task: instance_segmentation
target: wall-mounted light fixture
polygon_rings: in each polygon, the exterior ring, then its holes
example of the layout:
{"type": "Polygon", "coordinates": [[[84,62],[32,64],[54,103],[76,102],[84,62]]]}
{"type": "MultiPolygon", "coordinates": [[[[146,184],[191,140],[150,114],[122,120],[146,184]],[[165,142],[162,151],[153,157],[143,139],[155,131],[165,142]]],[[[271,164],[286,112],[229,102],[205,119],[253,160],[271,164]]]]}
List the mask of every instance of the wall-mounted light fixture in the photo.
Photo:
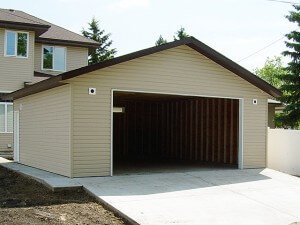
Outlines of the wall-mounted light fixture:
{"type": "Polygon", "coordinates": [[[113,113],[125,113],[125,107],[113,107],[113,113]]]}
{"type": "Polygon", "coordinates": [[[89,95],[96,95],[96,88],[92,88],[91,86],[88,90],[89,95]]]}

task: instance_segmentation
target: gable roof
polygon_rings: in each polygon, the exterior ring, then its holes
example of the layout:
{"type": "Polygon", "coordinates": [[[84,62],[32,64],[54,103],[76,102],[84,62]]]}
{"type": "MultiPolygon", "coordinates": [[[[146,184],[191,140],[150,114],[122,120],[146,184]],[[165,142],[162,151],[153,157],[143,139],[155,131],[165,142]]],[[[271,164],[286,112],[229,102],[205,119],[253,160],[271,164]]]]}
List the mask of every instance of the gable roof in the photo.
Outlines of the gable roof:
{"type": "Polygon", "coordinates": [[[37,32],[36,42],[50,44],[61,44],[74,46],[91,47],[89,48],[99,47],[99,43],[95,41],[78,34],[46,21],[26,13],[22,11],[9,9],[0,9],[0,27],[21,29],[28,30],[32,30],[37,32]]]}
{"type": "Polygon", "coordinates": [[[16,91],[12,93],[4,95],[3,99],[8,100],[16,99],[58,86],[62,85],[61,81],[76,77],[93,71],[101,69],[148,55],[183,45],[186,45],[227,69],[267,93],[274,97],[280,97],[282,92],[257,76],[221,54],[216,51],[193,37],[189,37],[184,39],[172,42],[162,45],[149,48],[135,52],[115,58],[96,64],[79,68],[71,71],[66,72],[56,76],[16,91]]]}

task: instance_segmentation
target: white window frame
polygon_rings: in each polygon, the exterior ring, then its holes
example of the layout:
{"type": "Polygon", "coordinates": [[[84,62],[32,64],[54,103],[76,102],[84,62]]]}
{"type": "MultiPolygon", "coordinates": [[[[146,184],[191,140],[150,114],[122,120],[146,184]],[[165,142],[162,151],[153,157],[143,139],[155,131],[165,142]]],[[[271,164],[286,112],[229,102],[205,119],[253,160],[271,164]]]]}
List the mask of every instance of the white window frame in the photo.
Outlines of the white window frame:
{"type": "Polygon", "coordinates": [[[23,31],[7,30],[5,30],[4,52],[4,56],[6,57],[23,58],[28,58],[29,54],[29,41],[30,35],[29,37],[29,32],[23,31]],[[18,46],[18,40],[17,35],[19,33],[26,33],[27,35],[27,52],[26,56],[18,56],[17,54],[18,48],[17,50],[18,46]],[[7,55],[7,33],[10,32],[16,33],[15,48],[15,54],[13,55],[7,55]]]}
{"type": "MultiPolygon", "coordinates": [[[[59,46],[47,45],[42,45],[41,54],[41,70],[49,71],[60,72],[66,72],[67,68],[67,48],[63,46],[59,46]],[[64,48],[65,52],[65,57],[64,59],[65,63],[64,68],[65,66],[65,70],[60,70],[50,69],[44,68],[44,62],[43,64],[44,60],[44,47],[53,47],[53,51],[54,52],[55,50],[54,49],[57,48],[64,48]]],[[[53,68],[54,66],[54,56],[53,54],[52,62],[53,68]]]]}
{"type": "Polygon", "coordinates": [[[13,133],[13,131],[11,132],[6,131],[8,130],[7,117],[7,106],[9,105],[13,105],[13,103],[9,102],[0,102],[0,105],[5,105],[5,115],[4,113],[5,121],[4,128],[4,132],[0,131],[0,133],[13,133]]]}

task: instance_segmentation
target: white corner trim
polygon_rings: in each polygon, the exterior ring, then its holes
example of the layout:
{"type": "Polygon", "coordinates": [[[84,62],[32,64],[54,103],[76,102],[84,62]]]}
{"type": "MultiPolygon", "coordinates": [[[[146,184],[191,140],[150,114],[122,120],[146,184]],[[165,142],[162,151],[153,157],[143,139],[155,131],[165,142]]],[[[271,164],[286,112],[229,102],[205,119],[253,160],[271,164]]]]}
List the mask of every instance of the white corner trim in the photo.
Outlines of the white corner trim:
{"type": "Polygon", "coordinates": [[[111,148],[110,150],[111,154],[110,152],[111,156],[111,162],[110,175],[113,176],[113,95],[114,91],[112,88],[111,93],[111,108],[110,113],[111,111],[110,115],[111,127],[111,144],[110,148],[111,148]]]}
{"type": "Polygon", "coordinates": [[[240,99],[239,102],[239,134],[238,155],[238,167],[239,169],[243,169],[244,167],[244,99],[240,99]]]}

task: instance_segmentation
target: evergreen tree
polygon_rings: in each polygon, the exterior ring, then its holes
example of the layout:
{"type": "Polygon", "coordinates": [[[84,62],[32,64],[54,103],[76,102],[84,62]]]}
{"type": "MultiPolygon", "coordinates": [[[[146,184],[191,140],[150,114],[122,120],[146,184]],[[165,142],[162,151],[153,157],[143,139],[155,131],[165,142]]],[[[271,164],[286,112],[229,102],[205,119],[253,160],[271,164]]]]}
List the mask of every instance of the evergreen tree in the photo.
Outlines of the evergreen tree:
{"type": "Polygon", "coordinates": [[[89,25],[89,26],[87,30],[83,29],[82,32],[83,36],[84,36],[100,43],[100,45],[97,49],[93,49],[93,50],[89,52],[89,65],[101,62],[110,59],[114,58],[114,56],[117,52],[115,48],[110,48],[112,44],[112,40],[109,40],[111,34],[105,34],[105,30],[101,30],[99,26],[99,22],[93,17],[91,22],[87,24],[89,25]]]}
{"type": "MultiPolygon", "coordinates": [[[[283,95],[281,99],[286,105],[282,118],[282,122],[287,126],[294,128],[298,128],[300,123],[300,62],[300,32],[294,30],[286,35],[287,39],[286,44],[288,50],[283,52],[283,56],[290,56],[291,60],[286,68],[286,73],[281,77],[283,84],[281,88],[283,95]]],[[[286,16],[286,17],[290,22],[297,23],[298,27],[300,26],[300,5],[294,5],[295,11],[290,12],[290,15],[286,16]]]]}
{"type": "MultiPolygon", "coordinates": [[[[183,39],[191,36],[187,34],[185,30],[185,28],[181,27],[175,34],[173,37],[174,39],[174,41],[183,39]]],[[[168,43],[168,41],[161,36],[163,35],[160,35],[158,39],[155,43],[156,46],[162,45],[168,43]]]]}
{"type": "Polygon", "coordinates": [[[182,27],[175,33],[174,40],[174,41],[183,39],[191,36],[187,34],[185,30],[186,29],[182,27]]]}
{"type": "Polygon", "coordinates": [[[155,43],[156,46],[162,45],[167,43],[167,40],[162,37],[162,35],[160,35],[158,39],[155,43]]]}

